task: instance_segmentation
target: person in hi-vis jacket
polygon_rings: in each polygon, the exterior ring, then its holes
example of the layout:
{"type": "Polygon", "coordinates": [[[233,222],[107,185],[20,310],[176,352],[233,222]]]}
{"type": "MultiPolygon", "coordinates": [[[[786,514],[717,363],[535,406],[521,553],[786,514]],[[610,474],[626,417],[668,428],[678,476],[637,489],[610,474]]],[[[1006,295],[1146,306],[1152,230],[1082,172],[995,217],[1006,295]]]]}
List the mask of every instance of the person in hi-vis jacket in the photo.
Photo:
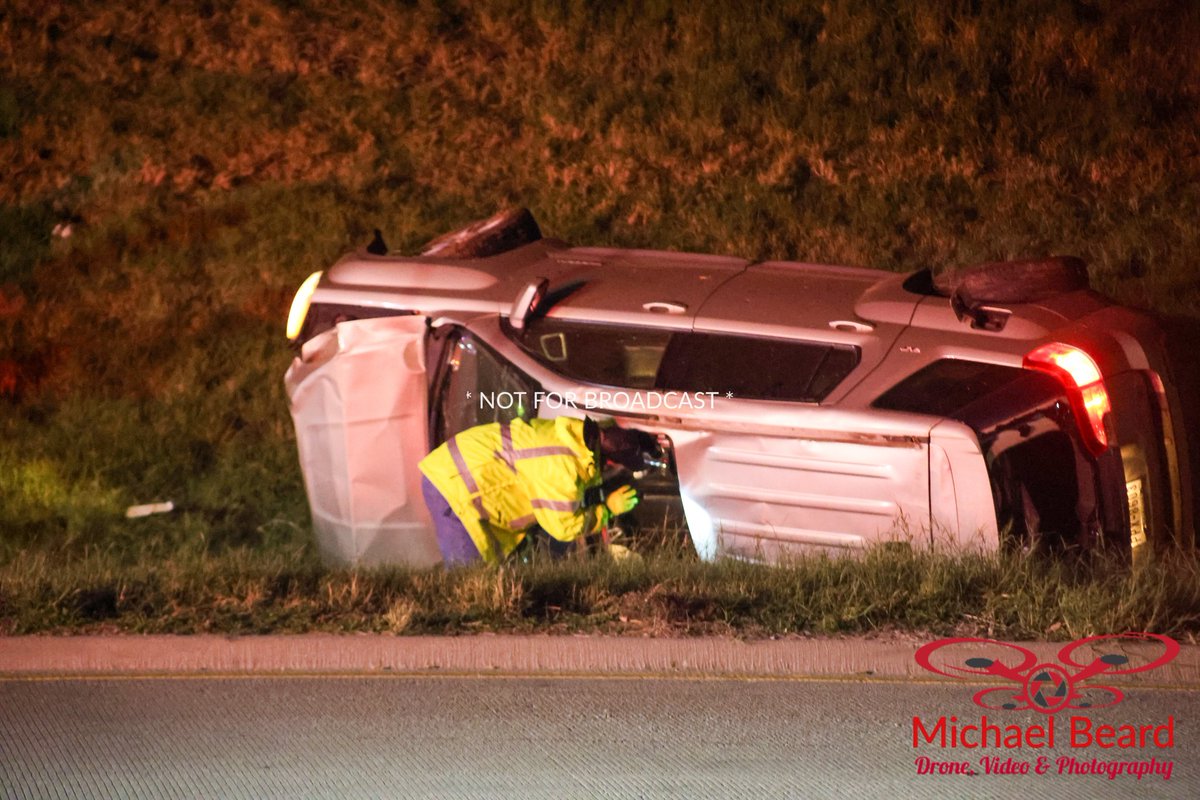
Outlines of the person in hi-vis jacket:
{"type": "Polygon", "coordinates": [[[435,524],[439,546],[447,566],[475,561],[499,562],[539,528],[557,543],[568,543],[603,530],[611,517],[630,511],[639,501],[634,487],[626,485],[606,494],[602,487],[602,469],[609,460],[635,471],[642,466],[638,435],[631,430],[597,424],[593,419],[558,418],[483,424],[460,432],[434,450],[420,462],[424,498],[435,524]]]}

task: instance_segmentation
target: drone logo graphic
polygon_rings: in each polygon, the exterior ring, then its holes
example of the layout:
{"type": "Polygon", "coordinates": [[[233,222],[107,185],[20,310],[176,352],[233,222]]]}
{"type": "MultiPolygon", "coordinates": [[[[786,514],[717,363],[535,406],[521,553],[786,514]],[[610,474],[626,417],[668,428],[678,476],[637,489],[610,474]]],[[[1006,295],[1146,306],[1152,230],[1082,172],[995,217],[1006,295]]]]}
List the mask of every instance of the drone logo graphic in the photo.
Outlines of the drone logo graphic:
{"type": "Polygon", "coordinates": [[[1161,667],[1175,658],[1180,651],[1180,645],[1170,637],[1146,633],[1124,633],[1086,637],[1067,644],[1057,654],[1058,663],[1039,662],[1038,655],[1020,645],[982,638],[954,638],[938,640],[922,646],[915,655],[916,662],[925,669],[944,676],[963,679],[990,678],[1006,681],[1007,685],[982,689],[972,697],[976,704],[988,710],[1032,710],[1050,714],[1066,709],[1104,708],[1124,700],[1124,692],[1114,687],[1087,683],[1102,676],[1124,676],[1161,667]],[[1141,663],[1135,664],[1123,650],[1132,651],[1131,645],[1138,645],[1136,656],[1141,663]],[[1149,659],[1143,651],[1144,647],[1152,650],[1149,659]],[[952,665],[958,658],[964,666],[952,665]],[[935,654],[939,656],[937,665],[933,664],[935,654]]]}

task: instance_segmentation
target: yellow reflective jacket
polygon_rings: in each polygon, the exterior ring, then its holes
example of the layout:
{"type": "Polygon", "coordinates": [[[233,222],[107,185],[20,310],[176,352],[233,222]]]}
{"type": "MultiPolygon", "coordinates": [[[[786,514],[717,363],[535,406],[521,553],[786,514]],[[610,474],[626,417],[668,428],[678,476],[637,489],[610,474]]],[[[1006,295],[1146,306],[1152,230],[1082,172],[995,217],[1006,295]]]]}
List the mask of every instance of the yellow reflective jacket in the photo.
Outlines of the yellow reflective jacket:
{"type": "Polygon", "coordinates": [[[464,430],[434,450],[419,463],[419,468],[445,498],[471,536],[485,561],[500,561],[518,545],[534,521],[555,539],[567,542],[600,529],[603,515],[598,507],[583,507],[584,490],[602,482],[592,453],[583,442],[583,420],[561,417],[554,419],[515,420],[510,423],[491,423],[464,430]]]}

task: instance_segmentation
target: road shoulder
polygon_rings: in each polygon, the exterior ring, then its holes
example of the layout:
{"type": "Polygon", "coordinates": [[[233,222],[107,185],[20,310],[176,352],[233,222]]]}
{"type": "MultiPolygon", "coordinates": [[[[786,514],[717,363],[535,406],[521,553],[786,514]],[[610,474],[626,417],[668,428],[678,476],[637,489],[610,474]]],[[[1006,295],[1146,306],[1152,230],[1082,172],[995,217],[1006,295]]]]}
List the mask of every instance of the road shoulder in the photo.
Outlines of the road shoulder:
{"type": "MultiPolygon", "coordinates": [[[[165,635],[47,636],[0,637],[0,677],[215,674],[442,674],[727,676],[773,678],[943,679],[919,667],[913,656],[925,640],[907,636],[746,640],[723,638],[654,638],[485,634],[453,637],[338,634],[239,636],[214,635],[173,636],[165,635]]],[[[1200,645],[1182,645],[1180,655],[1170,663],[1146,673],[1121,677],[1124,683],[1200,689],[1200,645]]],[[[1063,643],[1025,642],[1020,645],[1035,653],[1042,663],[1055,663],[1063,643]]]]}

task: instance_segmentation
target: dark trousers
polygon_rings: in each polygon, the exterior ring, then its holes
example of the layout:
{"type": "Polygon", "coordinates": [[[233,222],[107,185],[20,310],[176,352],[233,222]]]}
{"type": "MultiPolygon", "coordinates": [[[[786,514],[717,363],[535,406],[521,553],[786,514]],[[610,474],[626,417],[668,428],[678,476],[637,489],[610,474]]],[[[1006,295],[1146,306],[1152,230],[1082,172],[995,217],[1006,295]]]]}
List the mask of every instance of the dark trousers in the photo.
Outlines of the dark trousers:
{"type": "Polygon", "coordinates": [[[422,476],[422,491],[426,505],[433,519],[439,546],[446,566],[448,567],[476,562],[480,560],[481,556],[476,545],[458,517],[441,494],[428,478],[422,476]]]}

